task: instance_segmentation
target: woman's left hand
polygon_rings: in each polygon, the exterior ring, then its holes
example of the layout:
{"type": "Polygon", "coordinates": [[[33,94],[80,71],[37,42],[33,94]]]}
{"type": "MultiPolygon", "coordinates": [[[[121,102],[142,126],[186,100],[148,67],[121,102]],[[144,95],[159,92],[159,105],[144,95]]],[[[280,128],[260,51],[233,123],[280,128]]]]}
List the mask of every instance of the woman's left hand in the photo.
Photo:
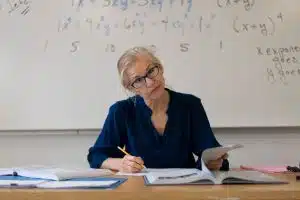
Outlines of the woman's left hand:
{"type": "Polygon", "coordinates": [[[228,158],[228,154],[227,153],[225,154],[220,158],[216,160],[211,160],[206,163],[206,167],[210,170],[220,170],[221,166],[222,168],[223,160],[228,158]]]}

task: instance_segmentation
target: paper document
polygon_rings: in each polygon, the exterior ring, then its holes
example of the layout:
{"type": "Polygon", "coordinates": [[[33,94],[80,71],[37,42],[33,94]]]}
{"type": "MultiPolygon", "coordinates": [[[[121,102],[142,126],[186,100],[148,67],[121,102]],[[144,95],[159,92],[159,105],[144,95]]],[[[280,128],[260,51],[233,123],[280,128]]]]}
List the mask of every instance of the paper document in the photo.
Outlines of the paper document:
{"type": "Polygon", "coordinates": [[[34,186],[41,183],[45,182],[45,180],[0,180],[0,186],[34,186]]]}
{"type": "Polygon", "coordinates": [[[182,168],[165,168],[161,169],[155,168],[146,168],[148,169],[144,169],[139,173],[132,173],[120,172],[116,173],[116,175],[133,176],[142,176],[146,175],[150,173],[161,174],[169,173],[174,174],[178,174],[182,173],[187,174],[196,172],[195,171],[195,169],[191,169],[187,168],[188,169],[182,168]]]}
{"type": "Polygon", "coordinates": [[[96,188],[103,187],[110,187],[114,184],[118,182],[117,180],[107,180],[105,181],[51,181],[42,183],[37,186],[39,188],[87,188],[98,187],[96,188]]]}
{"type": "Polygon", "coordinates": [[[216,160],[224,155],[230,151],[236,149],[241,148],[244,146],[240,144],[236,144],[234,145],[221,146],[219,147],[209,148],[203,151],[202,156],[202,160],[206,163],[210,160],[216,160]]]}
{"type": "Polygon", "coordinates": [[[114,184],[118,182],[118,180],[113,180],[93,181],[55,181],[35,180],[0,180],[0,187],[4,187],[27,188],[91,188],[96,187],[98,188],[103,187],[108,188],[112,186],[114,184]]]}
{"type": "Polygon", "coordinates": [[[30,167],[16,168],[15,170],[19,176],[34,178],[48,179],[53,180],[65,180],[75,178],[81,178],[100,177],[114,174],[109,170],[105,169],[79,168],[71,168],[67,169],[55,167],[49,167],[34,166],[30,167]]]}
{"type": "Polygon", "coordinates": [[[0,176],[7,175],[12,175],[13,174],[13,170],[8,168],[0,168],[0,176]]]}

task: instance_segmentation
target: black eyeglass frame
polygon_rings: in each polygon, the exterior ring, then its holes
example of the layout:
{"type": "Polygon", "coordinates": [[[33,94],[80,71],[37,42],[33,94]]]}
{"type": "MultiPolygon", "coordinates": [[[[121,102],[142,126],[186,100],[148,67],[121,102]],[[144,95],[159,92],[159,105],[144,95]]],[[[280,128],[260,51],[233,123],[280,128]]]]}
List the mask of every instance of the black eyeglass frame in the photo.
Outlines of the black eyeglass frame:
{"type": "Polygon", "coordinates": [[[154,63],[156,64],[150,64],[152,67],[147,70],[146,75],[136,78],[130,85],[132,87],[136,89],[138,89],[145,85],[146,85],[146,78],[148,78],[152,80],[159,74],[161,69],[161,65],[154,63]],[[143,80],[142,85],[137,87],[133,85],[137,84],[136,83],[138,79],[142,79],[143,80]],[[154,70],[157,69],[157,72],[153,75],[149,75],[151,74],[150,71],[153,70],[154,70]]]}

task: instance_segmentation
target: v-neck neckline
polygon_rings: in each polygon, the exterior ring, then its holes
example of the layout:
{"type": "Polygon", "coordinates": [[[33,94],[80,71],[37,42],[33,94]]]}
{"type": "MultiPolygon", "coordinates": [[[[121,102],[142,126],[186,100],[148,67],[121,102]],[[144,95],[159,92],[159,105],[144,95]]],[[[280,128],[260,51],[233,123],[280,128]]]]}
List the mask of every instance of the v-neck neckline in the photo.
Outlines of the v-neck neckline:
{"type": "Polygon", "coordinates": [[[149,107],[150,111],[149,119],[148,121],[155,134],[155,136],[159,138],[164,137],[168,136],[167,135],[169,125],[171,117],[170,113],[172,100],[172,96],[171,92],[172,93],[169,89],[165,88],[166,92],[167,91],[169,95],[169,99],[168,106],[166,112],[167,118],[166,123],[164,129],[164,130],[161,134],[154,125],[151,118],[152,114],[152,112],[150,108],[149,107]]]}
{"type": "Polygon", "coordinates": [[[160,134],[158,130],[157,130],[152,122],[151,118],[152,114],[152,110],[147,106],[144,100],[141,96],[137,96],[137,104],[142,106],[143,110],[146,112],[148,124],[152,130],[156,138],[161,138],[166,137],[169,127],[170,121],[172,120],[172,116],[171,114],[173,99],[173,95],[171,90],[167,88],[165,88],[169,95],[169,100],[167,110],[166,109],[167,119],[166,124],[164,130],[162,134],[160,134]]]}

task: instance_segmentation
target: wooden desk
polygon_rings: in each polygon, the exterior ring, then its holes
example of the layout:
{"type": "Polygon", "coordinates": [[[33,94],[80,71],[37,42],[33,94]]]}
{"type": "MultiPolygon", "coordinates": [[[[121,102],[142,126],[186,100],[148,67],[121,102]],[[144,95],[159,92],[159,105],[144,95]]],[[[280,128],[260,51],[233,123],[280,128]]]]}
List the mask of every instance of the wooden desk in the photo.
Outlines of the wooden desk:
{"type": "Polygon", "coordinates": [[[0,200],[70,200],[105,200],[126,199],[130,200],[134,199],[173,200],[199,199],[212,200],[257,200],[261,199],[268,200],[283,200],[296,199],[300,200],[300,182],[295,180],[295,175],[287,174],[282,176],[290,181],[290,184],[270,185],[234,185],[196,186],[165,186],[149,187],[145,186],[142,177],[131,177],[121,186],[114,190],[63,190],[23,189],[0,189],[0,200]]]}

